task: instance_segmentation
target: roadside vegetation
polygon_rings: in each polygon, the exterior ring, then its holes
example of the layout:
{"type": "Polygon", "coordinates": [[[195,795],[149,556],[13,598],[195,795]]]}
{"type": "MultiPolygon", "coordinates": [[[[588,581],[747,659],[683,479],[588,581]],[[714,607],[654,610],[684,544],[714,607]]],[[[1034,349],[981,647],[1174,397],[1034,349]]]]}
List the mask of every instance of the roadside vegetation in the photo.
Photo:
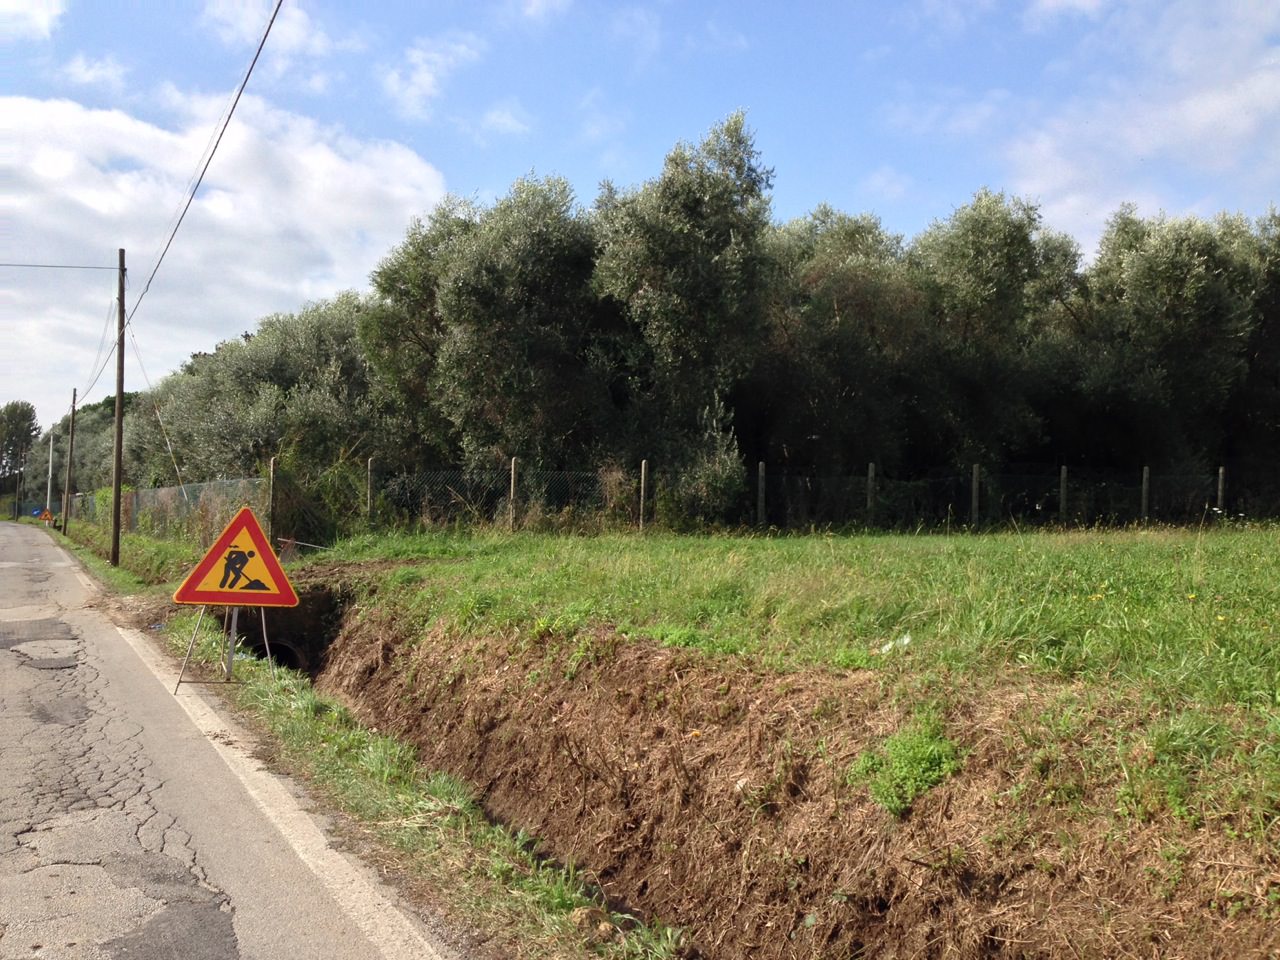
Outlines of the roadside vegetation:
{"type": "Polygon", "coordinates": [[[463,782],[482,788],[485,811],[516,831],[495,833],[489,853],[456,855],[482,864],[463,900],[526,899],[549,932],[531,941],[661,956],[678,938],[665,930],[620,933],[629,919],[591,912],[586,892],[597,886],[628,913],[663,918],[702,945],[715,938],[762,956],[824,956],[831,943],[905,942],[930,910],[952,918],[953,936],[1030,936],[1049,955],[1131,947],[1165,909],[1179,917],[1168,936],[1223,939],[1260,950],[1280,916],[1280,648],[1274,643],[1280,592],[1271,526],[948,536],[558,535],[447,532],[350,539],[289,568],[293,582],[340,592],[345,610],[314,691],[301,675],[272,686],[258,664],[244,693],[282,739],[282,756],[302,765],[385,842],[434,850],[459,834],[473,841],[494,829],[476,807],[453,808],[463,782]],[[527,891],[523,883],[584,884],[572,898],[527,891]],[[1017,906],[1047,896],[1060,906],[1054,923],[1017,906]],[[891,867],[859,871],[858,860],[886,842],[891,867]],[[716,917],[717,890],[733,887],[748,900],[716,917]],[[572,866],[548,881],[535,851],[572,866]],[[1105,904],[1083,877],[1110,877],[1105,904]],[[769,932],[781,924],[788,951],[770,947],[769,932]],[[671,819],[676,796],[689,813],[671,819]],[[569,918],[592,920],[602,937],[569,918]]]}
{"type": "MultiPolygon", "coordinates": [[[[125,397],[124,481],[139,489],[265,474],[273,457],[280,486],[300,491],[301,505],[277,533],[329,544],[359,528],[368,459],[389,480],[443,467],[500,468],[516,456],[526,468],[553,471],[635,470],[643,458],[666,474],[664,508],[676,521],[738,523],[745,515],[752,472],[763,461],[773,477],[864,477],[873,462],[880,478],[924,482],[967,474],[975,462],[991,475],[1050,477],[1066,464],[1073,475],[1206,477],[1225,464],[1232,514],[1280,516],[1280,478],[1273,453],[1280,441],[1280,216],[1145,217],[1123,204],[1112,215],[1091,261],[1028,200],[984,188],[910,238],[888,232],[873,214],[842,212],[820,202],[807,217],[776,223],[769,204],[773,175],[742,115],[733,115],[693,142],[676,144],[651,178],[635,186],[603,184],[595,197],[578,197],[556,176],[522,178],[489,205],[449,197],[429,211],[406,211],[405,237],[371,272],[368,288],[245,323],[245,333],[195,355],[150,390],[125,397]]],[[[0,501],[20,487],[22,500],[44,503],[43,433],[29,402],[0,406],[0,501]]],[[[77,415],[73,488],[84,492],[109,484],[112,401],[83,406],[77,415]]],[[[1057,503],[1036,480],[1007,506],[1030,516],[1057,503]]],[[[55,425],[54,502],[65,482],[67,417],[55,425]]],[[[418,517],[420,504],[401,504],[407,518],[418,517]]]]}

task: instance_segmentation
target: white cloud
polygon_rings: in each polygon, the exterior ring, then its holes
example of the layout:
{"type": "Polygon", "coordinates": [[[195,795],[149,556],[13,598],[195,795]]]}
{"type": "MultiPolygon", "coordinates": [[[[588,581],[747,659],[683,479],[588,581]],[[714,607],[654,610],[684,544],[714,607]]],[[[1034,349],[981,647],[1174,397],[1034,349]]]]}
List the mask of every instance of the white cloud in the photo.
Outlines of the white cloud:
{"type": "Polygon", "coordinates": [[[714,21],[708,21],[704,26],[705,38],[705,45],[708,49],[735,52],[744,52],[750,49],[750,42],[744,33],[732,27],[725,27],[714,21]]]}
{"type": "Polygon", "coordinates": [[[613,32],[614,36],[630,44],[634,49],[637,62],[642,66],[655,58],[662,48],[662,27],[660,18],[654,10],[638,7],[632,7],[617,12],[613,19],[613,32]]]}
{"type": "Polygon", "coordinates": [[[1192,206],[1234,210],[1252,202],[1258,212],[1280,192],[1280,174],[1275,165],[1280,143],[1280,5],[1234,0],[1212,6],[1190,0],[1168,3],[1136,0],[1102,20],[1086,40],[1077,70],[1084,93],[1042,115],[1006,143],[1013,190],[1040,202],[1048,224],[1074,233],[1088,252],[1101,233],[1106,220],[1122,201],[1135,201],[1144,212],[1192,212],[1192,206]],[[1218,184],[1232,184],[1233,194],[1217,195],[1218,184]]]}
{"type": "Polygon", "coordinates": [[[28,39],[48,39],[66,7],[66,0],[0,0],[0,42],[28,39]]]}
{"type": "Polygon", "coordinates": [[[383,72],[383,88],[401,114],[412,119],[427,119],[430,115],[431,102],[441,96],[444,80],[459,67],[480,58],[484,49],[484,42],[474,34],[460,33],[441,38],[422,38],[406,51],[404,66],[388,69],[383,72]]]}
{"type": "Polygon", "coordinates": [[[554,15],[566,12],[571,5],[572,0],[521,0],[520,9],[523,15],[531,19],[542,20],[554,15]]]}
{"type": "Polygon", "coordinates": [[[62,76],[74,83],[82,85],[104,86],[112,90],[120,90],[123,86],[126,69],[113,58],[109,56],[96,60],[87,58],[82,54],[78,54],[62,69],[62,76]]]}
{"type": "MultiPolygon", "coordinates": [[[[301,116],[278,110],[251,94],[243,99],[196,200],[133,324],[138,343],[152,378],[171,370],[193,353],[253,328],[257,318],[350,288],[367,288],[367,274],[402,236],[411,217],[427,212],[445,192],[442,174],[414,152],[395,142],[359,139],[301,116]]],[[[175,123],[163,127],[116,110],[95,110],[67,100],[0,97],[0,219],[6,223],[5,247],[22,253],[23,261],[113,265],[118,246],[128,249],[130,306],[137,300],[212,127],[225,105],[222,97],[184,97],[170,87],[168,104],[181,110],[175,123]]],[[[0,352],[0,379],[7,393],[36,403],[43,424],[61,415],[73,387],[84,388],[115,282],[111,272],[61,272],[6,270],[0,300],[8,337],[33,349],[0,352]],[[38,344],[58,344],[58,350],[36,349],[38,344]]],[[[130,353],[129,389],[142,387],[130,353]]],[[[101,383],[88,401],[106,393],[101,383]]]]}
{"type": "Polygon", "coordinates": [[[955,33],[963,30],[975,21],[990,12],[994,5],[995,0],[918,0],[915,4],[908,8],[908,15],[917,28],[946,33],[955,33]]]}
{"type": "Polygon", "coordinates": [[[959,89],[935,90],[926,95],[909,95],[888,107],[887,114],[890,122],[898,128],[921,136],[967,137],[989,134],[998,125],[1012,102],[1009,91],[1001,89],[989,90],[976,99],[968,98],[959,89]]]}
{"type": "MultiPolygon", "coordinates": [[[[206,0],[202,18],[213,27],[220,40],[232,46],[257,46],[268,21],[273,7],[271,0],[206,0]]],[[[314,22],[302,6],[296,3],[286,3],[280,10],[268,41],[269,47],[274,53],[287,56],[304,55],[312,57],[327,57],[335,48],[335,43],[324,29],[314,22]]]]}
{"type": "Polygon", "coordinates": [[[903,196],[911,186],[912,182],[911,178],[905,174],[886,164],[879,167],[862,179],[859,184],[860,190],[874,198],[886,200],[894,200],[903,196]]]}
{"type": "Polygon", "coordinates": [[[1029,28],[1036,29],[1046,25],[1063,16],[1072,15],[1082,15],[1092,18],[1097,18],[1109,0],[1032,0],[1023,19],[1029,28]]]}
{"type": "Polygon", "coordinates": [[[518,135],[526,133],[531,129],[528,114],[518,100],[510,99],[494,105],[484,115],[481,122],[481,128],[486,131],[499,134],[518,135]]]}
{"type": "Polygon", "coordinates": [[[620,138],[626,128],[619,111],[614,105],[606,102],[603,91],[599,88],[593,88],[578,102],[578,110],[581,118],[579,132],[580,141],[596,145],[620,138]]]}
{"type": "MultiPolygon", "coordinates": [[[[297,2],[288,2],[281,8],[263,51],[262,69],[272,78],[300,77],[299,87],[311,93],[325,93],[333,80],[329,74],[312,66],[303,71],[297,68],[298,61],[321,62],[337,53],[363,50],[364,44],[356,31],[336,40],[297,2]]],[[[246,50],[257,49],[273,8],[272,0],[205,0],[202,19],[223,43],[246,50]]]]}

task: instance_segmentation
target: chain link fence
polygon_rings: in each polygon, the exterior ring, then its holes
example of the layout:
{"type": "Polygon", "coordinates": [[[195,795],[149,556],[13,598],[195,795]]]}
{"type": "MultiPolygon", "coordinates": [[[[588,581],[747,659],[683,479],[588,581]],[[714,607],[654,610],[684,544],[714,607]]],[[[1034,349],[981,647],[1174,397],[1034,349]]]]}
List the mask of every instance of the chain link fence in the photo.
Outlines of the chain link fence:
{"type": "MultiPolygon", "coordinates": [[[[1118,526],[1143,522],[1193,524],[1236,516],[1280,516],[1280,499],[1267,500],[1244,487],[1234,491],[1225,485],[1225,474],[1162,474],[1145,471],[1132,475],[1081,469],[1027,468],[912,479],[886,477],[871,469],[864,475],[798,475],[757,470],[711,483],[670,470],[610,465],[594,470],[549,470],[517,463],[510,469],[438,469],[382,476],[371,463],[328,473],[305,484],[277,475],[275,485],[257,477],[126,492],[121,504],[124,530],[209,544],[241,506],[250,505],[276,537],[320,546],[365,530],[492,526],[515,530],[602,530],[656,525],[672,529],[699,529],[711,526],[766,526],[787,530],[860,528],[892,530],[990,527],[1003,525],[1118,526]]],[[[110,493],[105,491],[73,497],[72,522],[110,523],[110,493]]]]}
{"type": "Polygon", "coordinates": [[[639,474],[608,466],[594,471],[555,471],[516,465],[515,469],[439,469],[375,479],[366,503],[373,526],[499,525],[515,529],[580,529],[586,526],[631,525],[639,522],[639,474]]]}
{"type": "MultiPolygon", "coordinates": [[[[271,510],[270,485],[265,479],[241,478],[171,487],[128,490],[123,492],[121,502],[121,528],[128,532],[137,532],[163,539],[186,539],[208,546],[242,506],[250,506],[264,523],[269,522],[271,510]]],[[[71,523],[79,521],[103,525],[111,524],[111,490],[101,490],[94,493],[77,494],[72,498],[71,523]]]]}

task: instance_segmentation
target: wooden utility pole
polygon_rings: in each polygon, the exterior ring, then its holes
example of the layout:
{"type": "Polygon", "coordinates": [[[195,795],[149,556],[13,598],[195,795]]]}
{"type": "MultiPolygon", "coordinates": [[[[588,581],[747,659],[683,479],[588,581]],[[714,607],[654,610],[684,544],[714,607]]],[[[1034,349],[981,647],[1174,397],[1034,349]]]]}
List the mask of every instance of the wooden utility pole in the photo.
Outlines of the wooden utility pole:
{"type": "Polygon", "coordinates": [[[67,536],[70,514],[72,506],[72,469],[74,445],[74,437],[77,395],[77,391],[74,387],[71,409],[68,443],[66,473],[66,480],[64,484],[62,519],[62,533],[67,536]]]}
{"type": "Polygon", "coordinates": [[[51,498],[53,475],[54,447],[55,439],[55,431],[53,427],[50,428],[49,453],[46,498],[44,505],[44,510],[49,512],[51,505],[51,498]]]}
{"type": "Polygon", "coordinates": [[[15,485],[13,505],[13,517],[16,522],[19,519],[21,507],[20,502],[22,479],[22,467],[26,453],[19,446],[17,459],[15,463],[15,485]]]}
{"type": "Polygon", "coordinates": [[[117,345],[116,350],[116,394],[115,401],[112,506],[112,537],[109,563],[118,568],[120,559],[123,429],[124,385],[124,338],[126,318],[125,311],[125,249],[119,248],[117,345]]]}

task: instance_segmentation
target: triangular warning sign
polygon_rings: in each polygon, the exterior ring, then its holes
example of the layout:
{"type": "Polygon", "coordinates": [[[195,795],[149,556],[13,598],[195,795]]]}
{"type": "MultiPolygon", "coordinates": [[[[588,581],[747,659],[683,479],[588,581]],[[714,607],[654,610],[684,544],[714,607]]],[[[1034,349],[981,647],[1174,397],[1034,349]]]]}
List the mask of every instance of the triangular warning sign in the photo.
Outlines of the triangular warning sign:
{"type": "Polygon", "coordinates": [[[250,507],[243,507],[230,522],[203,558],[174,594],[174,602],[180,604],[272,607],[290,607],[298,605],[298,598],[250,507]]]}

